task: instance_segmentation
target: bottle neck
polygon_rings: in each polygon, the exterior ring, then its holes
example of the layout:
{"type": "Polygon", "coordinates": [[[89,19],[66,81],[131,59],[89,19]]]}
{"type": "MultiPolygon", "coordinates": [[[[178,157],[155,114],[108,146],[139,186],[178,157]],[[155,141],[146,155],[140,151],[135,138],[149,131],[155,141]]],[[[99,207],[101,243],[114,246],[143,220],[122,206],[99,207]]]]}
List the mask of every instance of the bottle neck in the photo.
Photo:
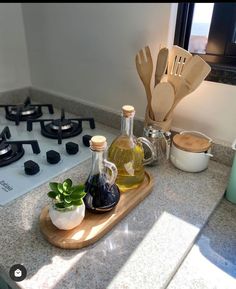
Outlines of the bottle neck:
{"type": "Polygon", "coordinates": [[[121,131],[122,135],[133,136],[133,116],[127,117],[122,116],[121,119],[121,131]]]}
{"type": "Polygon", "coordinates": [[[104,160],[105,154],[104,156],[104,151],[97,151],[91,150],[92,152],[92,164],[91,173],[89,174],[94,175],[99,174],[103,172],[104,168],[104,160]]]}

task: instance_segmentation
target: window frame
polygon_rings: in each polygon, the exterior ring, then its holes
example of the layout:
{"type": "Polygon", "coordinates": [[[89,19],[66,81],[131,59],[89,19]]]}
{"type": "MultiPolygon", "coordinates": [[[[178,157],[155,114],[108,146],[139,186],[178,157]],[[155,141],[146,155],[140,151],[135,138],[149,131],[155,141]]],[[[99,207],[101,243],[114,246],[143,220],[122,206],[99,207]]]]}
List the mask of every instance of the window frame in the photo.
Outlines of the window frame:
{"type": "MultiPolygon", "coordinates": [[[[206,79],[210,81],[236,85],[236,43],[229,41],[230,37],[233,33],[234,28],[234,36],[236,33],[236,28],[232,25],[236,20],[236,3],[215,3],[212,19],[213,26],[211,25],[209,34],[208,43],[206,50],[206,54],[197,54],[200,56],[211,66],[211,71],[206,79]],[[218,45],[212,45],[213,41],[218,45]],[[224,26],[221,25],[223,20],[224,26]]],[[[178,3],[178,7],[174,41],[174,45],[177,45],[187,50],[189,42],[194,9],[194,3],[178,3]]]]}

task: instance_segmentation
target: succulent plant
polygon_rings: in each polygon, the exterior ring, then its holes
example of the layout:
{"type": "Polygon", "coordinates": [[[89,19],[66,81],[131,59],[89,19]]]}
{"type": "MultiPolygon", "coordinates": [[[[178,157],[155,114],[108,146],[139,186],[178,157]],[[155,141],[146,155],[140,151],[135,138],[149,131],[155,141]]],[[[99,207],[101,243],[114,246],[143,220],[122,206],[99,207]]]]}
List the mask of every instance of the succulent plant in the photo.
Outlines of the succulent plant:
{"type": "Polygon", "coordinates": [[[50,181],[49,186],[51,190],[52,191],[49,191],[47,195],[51,198],[55,200],[55,207],[59,209],[64,209],[68,208],[68,209],[73,206],[81,206],[83,203],[83,198],[84,198],[86,194],[84,191],[85,186],[83,184],[79,184],[74,186],[72,186],[72,181],[71,179],[67,179],[62,182],[63,183],[51,182],[50,181]]]}

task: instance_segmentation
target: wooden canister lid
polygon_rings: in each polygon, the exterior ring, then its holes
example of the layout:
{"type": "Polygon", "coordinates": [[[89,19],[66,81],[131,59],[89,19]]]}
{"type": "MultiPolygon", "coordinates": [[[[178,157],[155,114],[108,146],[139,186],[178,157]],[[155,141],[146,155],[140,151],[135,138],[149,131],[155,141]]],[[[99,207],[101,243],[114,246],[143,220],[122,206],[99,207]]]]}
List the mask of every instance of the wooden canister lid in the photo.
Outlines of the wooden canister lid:
{"type": "Polygon", "coordinates": [[[173,142],[176,147],[182,150],[192,152],[202,152],[206,151],[211,147],[212,143],[207,139],[203,137],[198,136],[188,133],[184,134],[176,134],[173,138],[173,142]]]}
{"type": "Polygon", "coordinates": [[[135,110],[133,106],[129,105],[124,105],[122,108],[122,112],[124,117],[127,117],[134,116],[135,112],[135,110]]]}
{"type": "Polygon", "coordinates": [[[93,136],[90,141],[90,148],[93,150],[98,151],[102,151],[106,149],[107,145],[106,138],[104,136],[96,135],[97,136],[93,136]]]}

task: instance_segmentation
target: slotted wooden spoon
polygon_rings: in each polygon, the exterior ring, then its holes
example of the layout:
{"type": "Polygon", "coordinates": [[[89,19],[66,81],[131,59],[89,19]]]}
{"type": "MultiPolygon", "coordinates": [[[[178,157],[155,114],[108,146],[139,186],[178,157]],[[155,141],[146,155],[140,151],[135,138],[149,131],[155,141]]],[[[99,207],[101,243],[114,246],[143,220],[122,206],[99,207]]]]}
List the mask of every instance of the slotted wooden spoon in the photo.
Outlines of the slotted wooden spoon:
{"type": "Polygon", "coordinates": [[[192,58],[192,54],[190,53],[186,50],[176,45],[174,45],[171,50],[170,52],[168,64],[168,68],[167,75],[168,75],[167,79],[173,86],[176,94],[179,89],[179,87],[181,83],[181,76],[185,69],[185,67],[190,59],[192,58]]]}
{"type": "Polygon", "coordinates": [[[142,48],[136,55],[135,60],[137,70],[140,78],[143,83],[146,92],[147,100],[147,105],[149,113],[151,118],[154,119],[154,114],[151,105],[152,94],[151,93],[151,89],[150,85],[153,71],[153,63],[151,55],[150,48],[146,45],[144,52],[142,48]]]}

